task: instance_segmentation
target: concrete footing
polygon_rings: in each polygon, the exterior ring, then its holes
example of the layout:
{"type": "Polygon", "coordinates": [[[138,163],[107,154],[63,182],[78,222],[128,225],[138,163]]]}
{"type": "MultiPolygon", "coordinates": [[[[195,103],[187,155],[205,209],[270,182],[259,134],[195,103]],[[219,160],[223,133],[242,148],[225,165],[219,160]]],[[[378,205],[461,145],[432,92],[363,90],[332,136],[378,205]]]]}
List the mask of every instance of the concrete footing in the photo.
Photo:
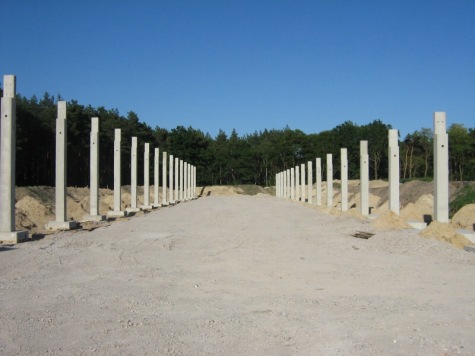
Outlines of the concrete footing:
{"type": "Polygon", "coordinates": [[[59,221],[49,221],[44,227],[48,230],[69,230],[77,228],[78,225],[76,221],[63,221],[65,222],[59,221]]]}
{"type": "Polygon", "coordinates": [[[466,246],[465,245],[464,250],[470,252],[475,252],[475,245],[471,245],[470,246],[466,246]]]}
{"type": "Polygon", "coordinates": [[[12,232],[0,232],[0,242],[8,244],[14,244],[24,242],[28,240],[29,238],[28,231],[14,231],[12,232]]]}
{"type": "Polygon", "coordinates": [[[462,230],[458,230],[457,232],[462,235],[470,241],[471,241],[472,244],[475,244],[475,233],[474,231],[462,230]]]}
{"type": "Polygon", "coordinates": [[[420,230],[422,230],[426,228],[427,227],[427,223],[423,222],[415,221],[408,221],[407,223],[412,227],[415,229],[420,230]]]}
{"type": "Polygon", "coordinates": [[[86,215],[83,217],[83,221],[86,222],[97,222],[106,220],[106,219],[105,215],[86,215]]]}
{"type": "Polygon", "coordinates": [[[128,216],[128,213],[125,211],[108,211],[107,213],[107,217],[110,218],[120,218],[128,216]]]}

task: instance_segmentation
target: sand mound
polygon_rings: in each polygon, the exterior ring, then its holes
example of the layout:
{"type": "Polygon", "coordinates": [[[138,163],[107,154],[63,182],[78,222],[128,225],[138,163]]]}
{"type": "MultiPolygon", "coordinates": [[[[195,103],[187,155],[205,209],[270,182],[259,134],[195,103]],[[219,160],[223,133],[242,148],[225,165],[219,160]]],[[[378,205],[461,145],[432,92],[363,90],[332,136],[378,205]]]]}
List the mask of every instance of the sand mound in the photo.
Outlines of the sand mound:
{"type": "Polygon", "coordinates": [[[400,212],[400,216],[408,220],[421,221],[419,222],[427,221],[427,217],[426,219],[425,216],[432,216],[433,212],[433,198],[432,194],[425,194],[420,197],[415,203],[408,203],[400,212]]]}
{"type": "Polygon", "coordinates": [[[433,221],[428,227],[420,232],[419,235],[423,237],[448,242],[455,246],[462,249],[464,246],[471,245],[470,241],[462,235],[457,233],[457,229],[453,225],[449,223],[444,223],[433,221]]]}
{"type": "Polygon", "coordinates": [[[472,231],[475,231],[475,204],[468,204],[460,209],[453,217],[452,220],[452,224],[453,224],[460,228],[472,231]]]}
{"type": "Polygon", "coordinates": [[[401,229],[406,229],[410,227],[403,218],[391,211],[387,211],[377,218],[371,221],[372,226],[376,229],[384,231],[388,230],[401,229]]]}
{"type": "MultiPolygon", "coordinates": [[[[360,202],[360,194],[358,193],[349,197],[349,205],[348,205],[350,208],[359,206],[360,202]]],[[[371,208],[377,207],[380,199],[380,197],[375,195],[371,193],[369,193],[369,207],[373,207],[371,208]]]]}
{"type": "Polygon", "coordinates": [[[45,205],[37,199],[31,196],[24,196],[15,204],[16,212],[16,225],[18,229],[23,228],[30,229],[34,227],[39,227],[43,228],[45,223],[50,220],[54,220],[54,214],[51,207],[45,205]]]}

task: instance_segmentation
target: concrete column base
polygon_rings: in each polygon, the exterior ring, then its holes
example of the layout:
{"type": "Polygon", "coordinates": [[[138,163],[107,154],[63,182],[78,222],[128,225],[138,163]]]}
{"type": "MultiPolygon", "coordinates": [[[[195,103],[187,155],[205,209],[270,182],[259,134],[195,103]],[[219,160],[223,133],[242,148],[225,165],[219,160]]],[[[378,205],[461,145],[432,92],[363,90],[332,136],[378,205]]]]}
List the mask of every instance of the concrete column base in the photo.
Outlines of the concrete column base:
{"type": "Polygon", "coordinates": [[[75,229],[77,226],[77,222],[75,221],[67,221],[63,222],[59,221],[49,221],[45,226],[46,229],[49,230],[68,230],[75,229]]]}
{"type": "Polygon", "coordinates": [[[148,211],[153,210],[153,206],[151,205],[148,206],[142,205],[140,207],[141,210],[148,211]]]}
{"type": "Polygon", "coordinates": [[[427,223],[423,222],[413,221],[408,221],[407,223],[412,227],[419,230],[425,229],[427,227],[427,223]]]}
{"type": "Polygon", "coordinates": [[[107,217],[110,218],[118,218],[125,217],[129,214],[125,211],[108,211],[107,213],[107,217]]]}
{"type": "Polygon", "coordinates": [[[83,217],[83,221],[86,222],[95,222],[102,221],[106,220],[106,219],[105,215],[86,215],[83,217]]]}
{"type": "Polygon", "coordinates": [[[464,250],[470,252],[475,252],[475,245],[471,245],[470,246],[466,246],[465,245],[464,250]]]}
{"type": "Polygon", "coordinates": [[[457,231],[457,232],[462,235],[470,241],[471,241],[472,244],[475,244],[475,232],[473,231],[465,230],[461,229],[457,231]]]}
{"type": "Polygon", "coordinates": [[[11,232],[0,232],[0,242],[5,243],[12,244],[16,244],[18,243],[27,241],[29,238],[28,231],[15,231],[11,232]]]}
{"type": "Polygon", "coordinates": [[[163,205],[159,204],[152,204],[152,207],[155,209],[157,209],[161,207],[163,205]]]}
{"type": "Polygon", "coordinates": [[[138,208],[134,208],[130,207],[125,209],[128,214],[132,213],[136,213],[140,211],[142,209],[138,208]]]}

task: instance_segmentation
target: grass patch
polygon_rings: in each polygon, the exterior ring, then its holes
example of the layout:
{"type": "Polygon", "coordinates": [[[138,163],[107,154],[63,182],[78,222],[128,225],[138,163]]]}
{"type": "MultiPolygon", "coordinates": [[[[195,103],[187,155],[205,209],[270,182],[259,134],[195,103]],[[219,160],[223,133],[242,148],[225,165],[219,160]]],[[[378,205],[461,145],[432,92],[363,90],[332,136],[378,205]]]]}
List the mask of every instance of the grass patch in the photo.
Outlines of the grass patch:
{"type": "Polygon", "coordinates": [[[459,210],[464,206],[470,204],[475,204],[475,189],[474,187],[470,185],[465,185],[459,192],[454,200],[450,202],[449,206],[449,210],[450,218],[459,210]]]}
{"type": "Polygon", "coordinates": [[[413,178],[400,178],[400,183],[404,183],[412,181],[416,181],[431,182],[433,181],[433,177],[415,177],[413,178]]]}

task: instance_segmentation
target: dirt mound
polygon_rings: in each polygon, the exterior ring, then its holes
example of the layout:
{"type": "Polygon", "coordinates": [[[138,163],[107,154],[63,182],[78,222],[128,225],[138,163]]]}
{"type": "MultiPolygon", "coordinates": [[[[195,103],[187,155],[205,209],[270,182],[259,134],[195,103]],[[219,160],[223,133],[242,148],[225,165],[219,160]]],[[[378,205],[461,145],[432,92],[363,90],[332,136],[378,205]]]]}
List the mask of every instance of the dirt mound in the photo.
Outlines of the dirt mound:
{"type": "Polygon", "coordinates": [[[433,198],[432,194],[426,194],[419,197],[415,203],[409,202],[400,212],[400,216],[407,220],[424,222],[431,219],[428,218],[431,217],[433,213],[433,198]]]}
{"type": "Polygon", "coordinates": [[[475,231],[475,204],[468,204],[460,209],[453,217],[452,220],[452,224],[460,228],[468,230],[475,231]]]}
{"type": "Polygon", "coordinates": [[[448,223],[444,223],[433,221],[428,227],[420,232],[419,235],[423,237],[451,243],[454,246],[462,249],[464,246],[471,245],[470,241],[462,235],[457,233],[457,229],[452,224],[448,223]]]}
{"type": "Polygon", "coordinates": [[[387,211],[377,218],[371,221],[371,224],[375,229],[384,231],[388,230],[403,229],[411,228],[404,219],[391,211],[387,211]]]}
{"type": "Polygon", "coordinates": [[[43,229],[46,222],[55,219],[54,214],[52,208],[32,196],[27,195],[22,198],[15,204],[16,212],[16,229],[28,229],[39,228],[43,229]]]}

